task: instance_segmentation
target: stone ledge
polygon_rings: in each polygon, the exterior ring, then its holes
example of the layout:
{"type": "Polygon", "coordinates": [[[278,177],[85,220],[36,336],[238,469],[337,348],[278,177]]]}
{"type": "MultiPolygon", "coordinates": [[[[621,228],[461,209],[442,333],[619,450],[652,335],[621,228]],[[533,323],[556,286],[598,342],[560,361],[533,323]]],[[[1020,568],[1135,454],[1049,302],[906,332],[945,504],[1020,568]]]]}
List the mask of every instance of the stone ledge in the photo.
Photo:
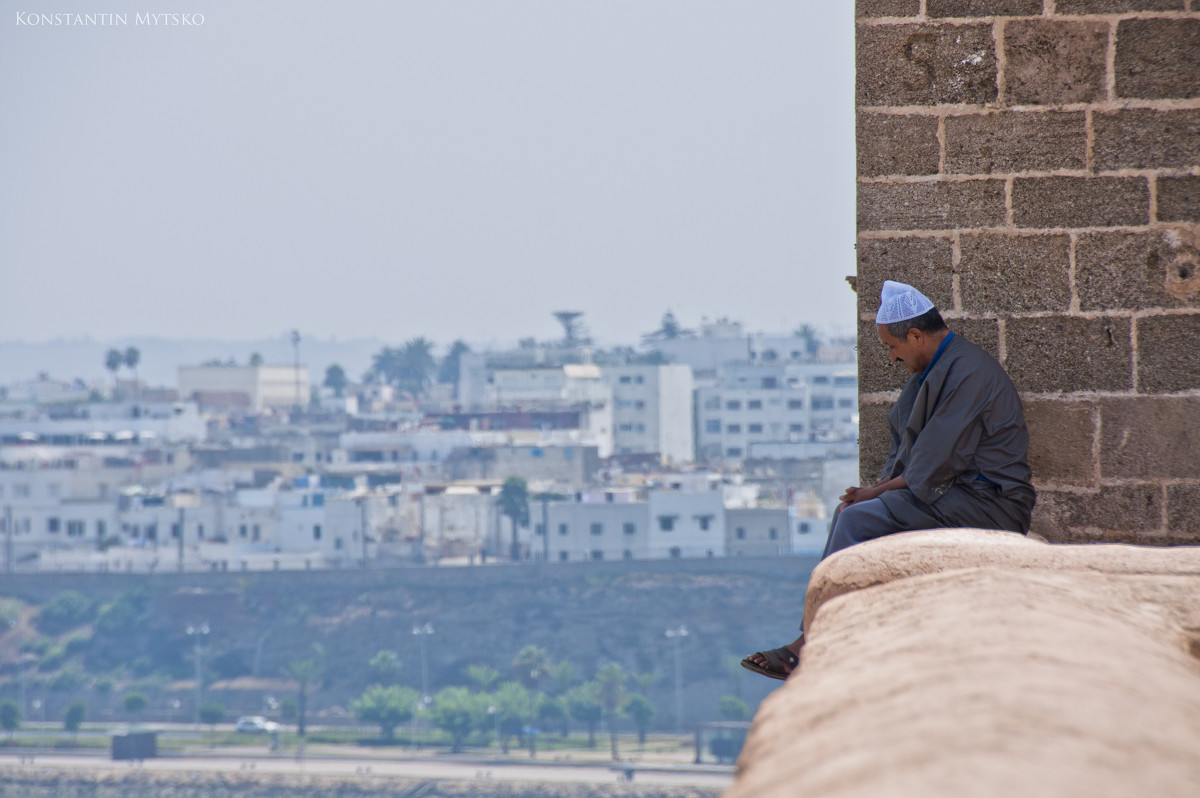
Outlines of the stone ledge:
{"type": "Polygon", "coordinates": [[[808,641],[797,672],[761,707],[739,764],[739,776],[728,797],[923,795],[1124,796],[1129,795],[1192,796],[1200,794],[1200,624],[1200,547],[1160,549],[1120,545],[1054,546],[1007,533],[976,530],[938,530],[897,535],[848,549],[822,563],[813,573],[804,610],[808,641]]]}

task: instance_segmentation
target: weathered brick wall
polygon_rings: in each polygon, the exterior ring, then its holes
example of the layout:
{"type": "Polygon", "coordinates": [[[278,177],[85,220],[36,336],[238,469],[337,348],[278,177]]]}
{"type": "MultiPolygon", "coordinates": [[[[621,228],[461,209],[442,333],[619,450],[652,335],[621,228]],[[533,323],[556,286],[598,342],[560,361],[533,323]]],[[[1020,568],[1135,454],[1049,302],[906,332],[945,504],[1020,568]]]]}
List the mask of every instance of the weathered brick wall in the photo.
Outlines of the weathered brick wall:
{"type": "Polygon", "coordinates": [[[856,11],[858,222],[858,272],[863,480],[873,483],[887,451],[886,410],[907,374],[888,364],[872,323],[883,278],[915,283],[942,308],[951,326],[999,357],[1022,393],[1033,439],[1031,461],[1040,497],[1033,528],[1054,541],[1131,541],[1162,544],[1200,541],[1200,0],[857,0],[856,11]]]}

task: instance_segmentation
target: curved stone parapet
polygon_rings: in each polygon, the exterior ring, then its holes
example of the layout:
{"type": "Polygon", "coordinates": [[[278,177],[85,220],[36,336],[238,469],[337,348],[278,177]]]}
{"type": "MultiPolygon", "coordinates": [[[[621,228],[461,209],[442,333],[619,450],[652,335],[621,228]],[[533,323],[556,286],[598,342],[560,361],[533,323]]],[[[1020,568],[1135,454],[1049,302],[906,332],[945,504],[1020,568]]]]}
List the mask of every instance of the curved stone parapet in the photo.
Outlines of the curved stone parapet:
{"type": "Polygon", "coordinates": [[[799,666],[787,683],[762,705],[743,753],[731,798],[783,796],[1067,796],[1200,796],[1200,548],[1148,548],[1120,545],[1054,546],[1006,533],[977,530],[937,530],[892,536],[842,551],[813,571],[806,609],[807,642],[799,666]]]}

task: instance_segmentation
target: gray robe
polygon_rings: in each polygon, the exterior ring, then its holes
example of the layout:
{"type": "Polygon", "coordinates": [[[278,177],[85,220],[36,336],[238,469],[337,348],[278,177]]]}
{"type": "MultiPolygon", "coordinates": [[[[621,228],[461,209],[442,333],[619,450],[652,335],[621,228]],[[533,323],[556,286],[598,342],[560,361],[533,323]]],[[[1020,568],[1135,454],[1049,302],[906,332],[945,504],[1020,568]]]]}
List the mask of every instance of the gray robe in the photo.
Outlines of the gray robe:
{"type": "Polygon", "coordinates": [[[1027,457],[1029,435],[1018,393],[1002,366],[985,351],[956,333],[921,382],[920,375],[912,375],[889,414],[892,450],[880,476],[885,480],[903,474],[908,490],[887,491],[880,497],[896,520],[906,528],[927,528],[930,515],[945,527],[966,526],[1027,532],[1036,498],[1027,457]]]}

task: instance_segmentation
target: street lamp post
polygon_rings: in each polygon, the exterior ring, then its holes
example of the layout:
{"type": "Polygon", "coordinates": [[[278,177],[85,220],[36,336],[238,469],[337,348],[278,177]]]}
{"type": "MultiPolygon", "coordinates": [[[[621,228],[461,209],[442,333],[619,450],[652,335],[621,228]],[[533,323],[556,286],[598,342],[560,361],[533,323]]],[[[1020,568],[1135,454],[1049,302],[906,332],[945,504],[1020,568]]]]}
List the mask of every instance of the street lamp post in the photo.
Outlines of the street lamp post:
{"type": "Polygon", "coordinates": [[[420,650],[422,681],[422,696],[428,696],[429,692],[427,669],[426,650],[425,638],[434,633],[434,628],[431,622],[427,622],[423,625],[413,625],[412,634],[418,638],[420,650]]]}
{"type": "Polygon", "coordinates": [[[675,702],[675,717],[677,731],[682,731],[682,679],[680,649],[680,643],[689,633],[685,625],[680,625],[677,629],[666,629],[665,636],[672,641],[674,654],[674,680],[675,702]]]}
{"type": "Polygon", "coordinates": [[[195,723],[200,724],[200,706],[202,702],[203,690],[203,679],[202,638],[207,636],[210,632],[210,626],[206,622],[198,626],[189,625],[186,629],[187,636],[194,638],[194,646],[196,690],[194,713],[195,723]]]}
{"type": "Polygon", "coordinates": [[[413,716],[411,748],[416,751],[421,747],[418,739],[419,719],[421,711],[432,705],[433,701],[431,697],[427,694],[423,694],[420,700],[414,706],[413,716]]]}
{"type": "Polygon", "coordinates": [[[35,698],[32,703],[32,707],[36,710],[40,710],[40,749],[45,750],[45,736],[46,732],[45,725],[45,704],[41,698],[35,698]]]}
{"type": "Polygon", "coordinates": [[[492,716],[494,720],[496,745],[500,747],[500,738],[499,719],[498,708],[494,705],[489,705],[487,709],[488,714],[492,716]]]}

